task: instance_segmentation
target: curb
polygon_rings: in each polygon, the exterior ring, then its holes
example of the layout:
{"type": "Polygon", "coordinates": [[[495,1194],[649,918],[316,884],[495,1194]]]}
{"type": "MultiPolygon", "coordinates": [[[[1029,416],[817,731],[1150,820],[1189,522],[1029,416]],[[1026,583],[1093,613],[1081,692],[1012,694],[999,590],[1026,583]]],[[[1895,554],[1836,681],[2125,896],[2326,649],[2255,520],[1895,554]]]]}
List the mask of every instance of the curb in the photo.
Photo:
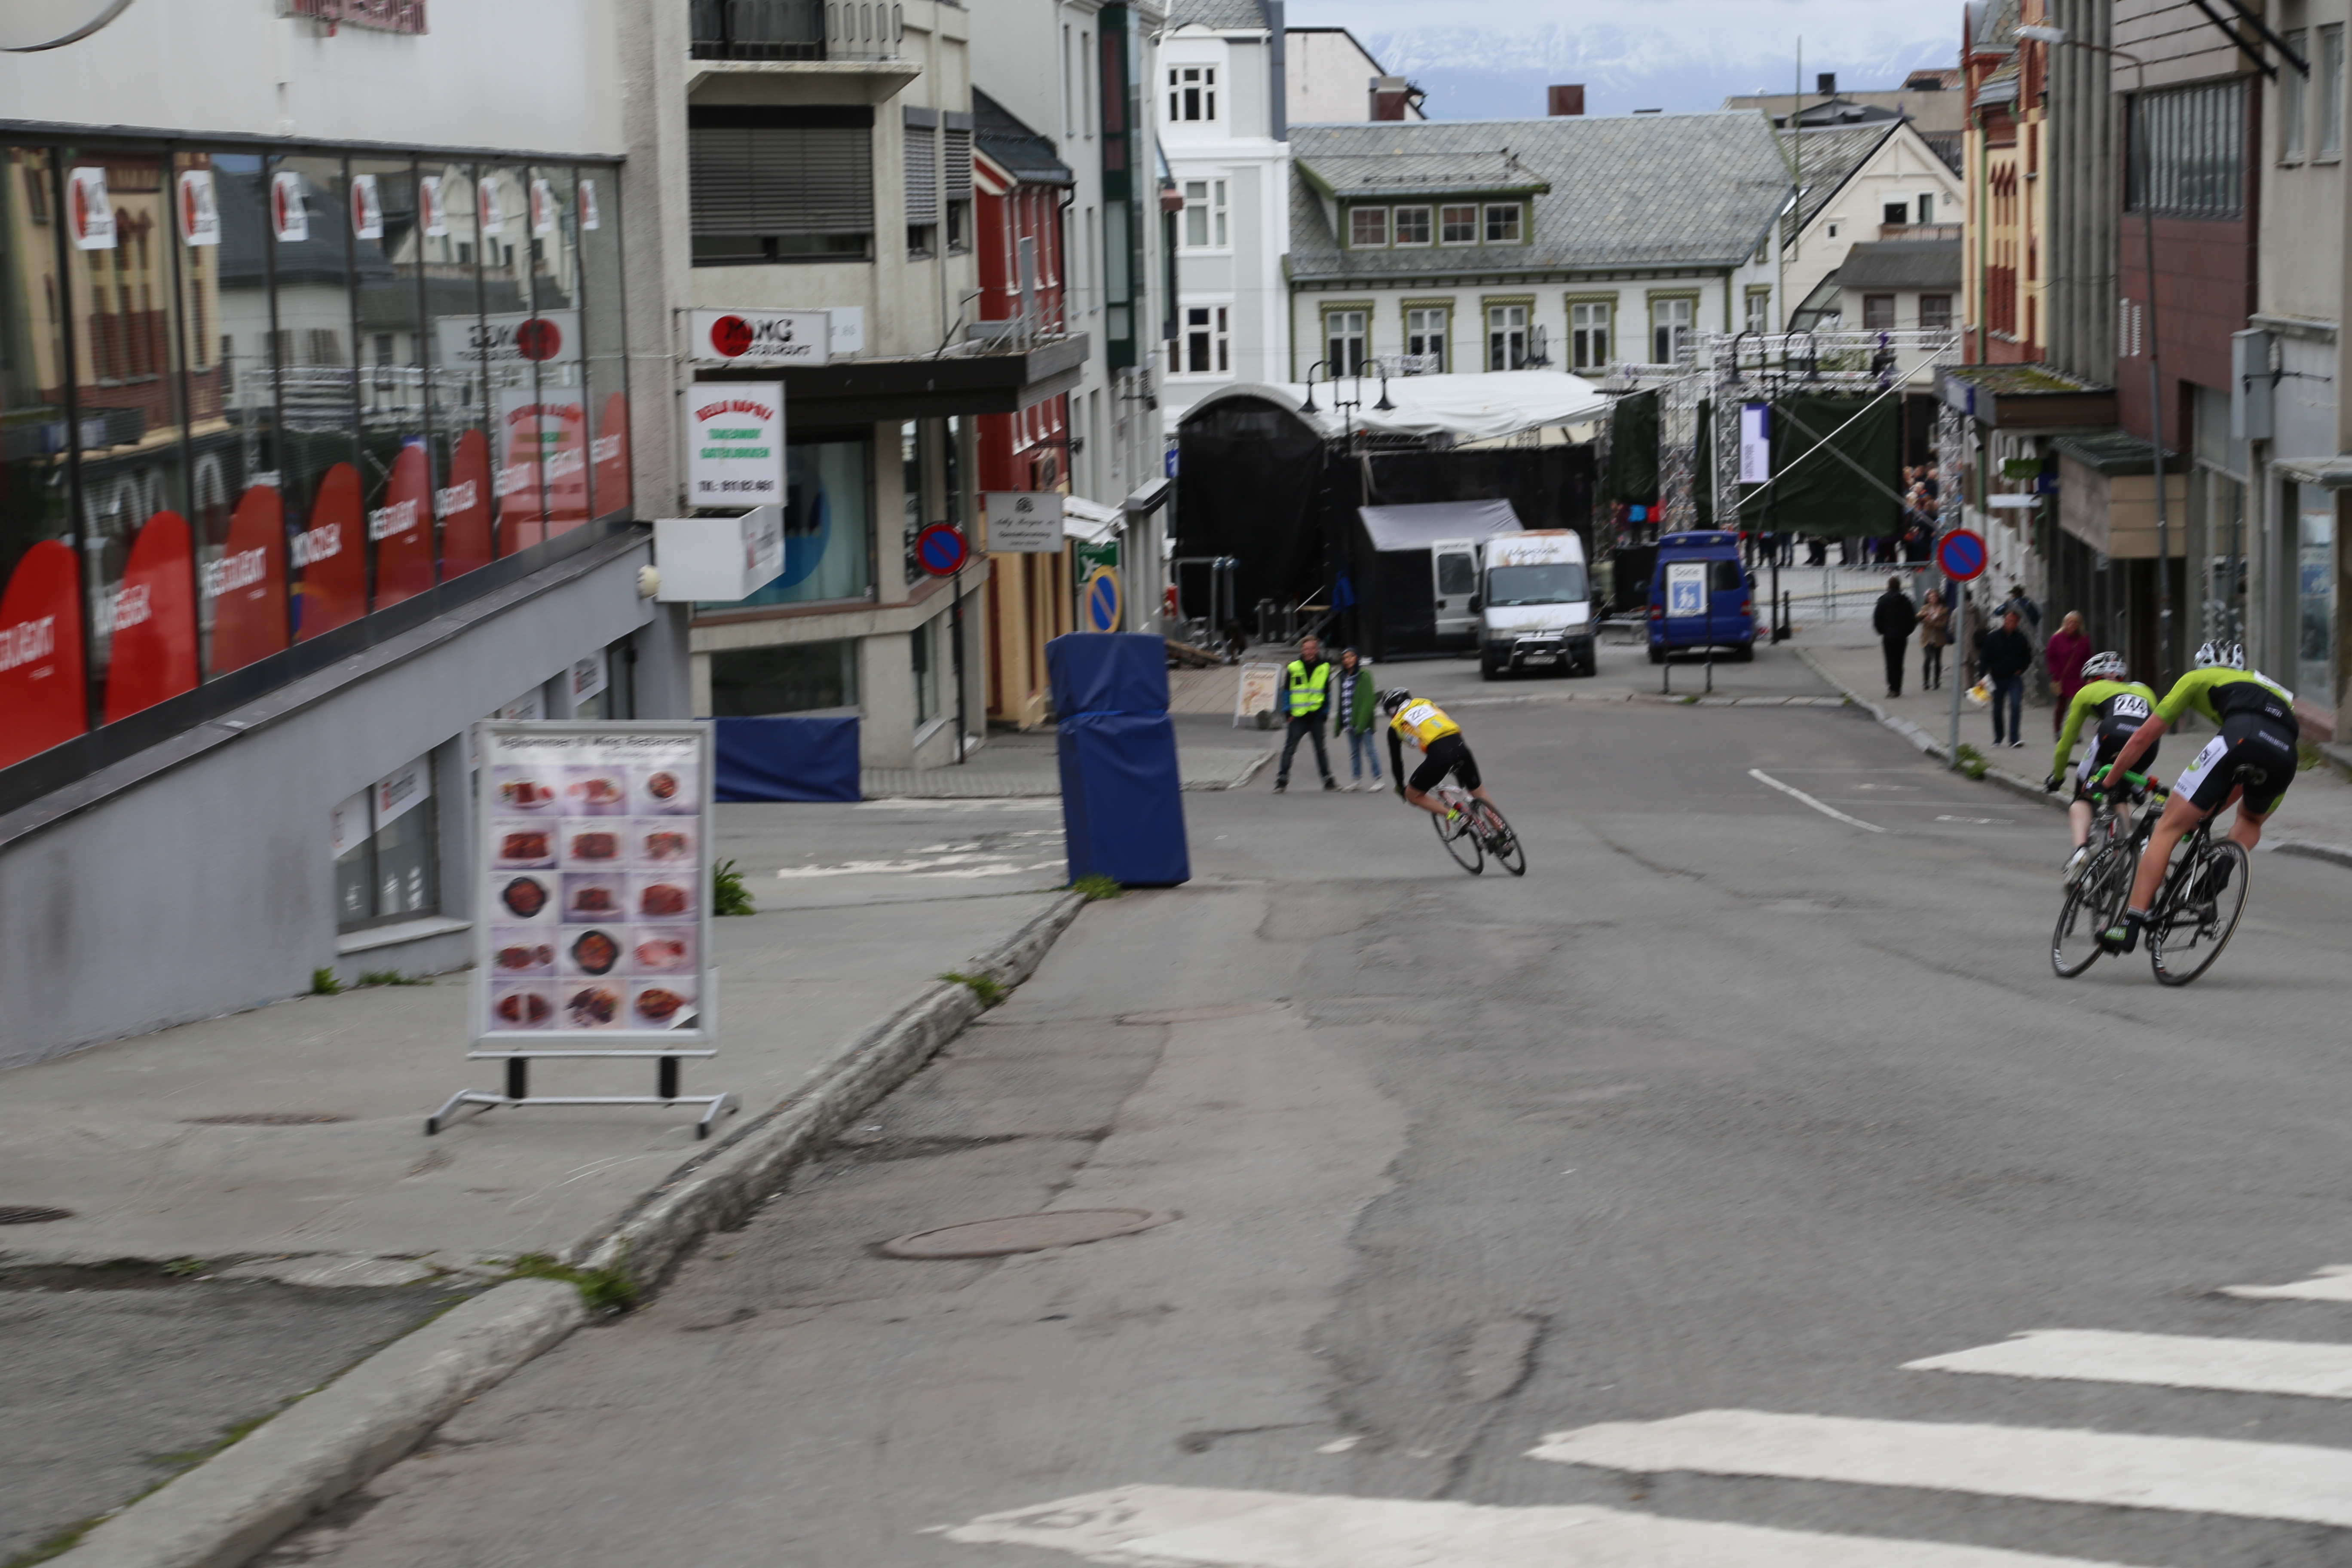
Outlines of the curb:
{"type": "Polygon", "coordinates": [[[2352,848],[2319,842],[2297,840],[2281,840],[2263,846],[2266,849],[2273,852],[2323,860],[2352,868],[2352,848]]]}
{"type": "MultiPolygon", "coordinates": [[[[1840,680],[1822,665],[1808,648],[1795,649],[1801,660],[1822,680],[1843,694],[1848,701],[1870,713],[1876,721],[1927,754],[1949,762],[1948,743],[1910,721],[1888,714],[1882,706],[1840,680]]],[[[2044,791],[2039,783],[1990,765],[1981,782],[2063,813],[2068,804],[2062,795],[2044,791]]]]}
{"type": "MultiPolygon", "coordinates": [[[[405,1456],[468,1400],[495,1386],[588,1320],[578,1289],[566,1282],[522,1279],[506,1282],[389,1344],[213,1458],[125,1508],[53,1561],[60,1568],[238,1568],[299,1525],[405,1456]]],[[[968,985],[937,982],[896,1014],[854,1037],[812,1072],[806,1084],[632,1204],[604,1233],[570,1250],[569,1260],[588,1268],[624,1267],[641,1282],[657,1281],[703,1234],[742,1221],[792,1168],[927,1062],[983,1009],[968,985]]],[[[1026,981],[1087,900],[1069,892],[974,965],[1009,988],[1026,981]]]]}
{"type": "Polygon", "coordinates": [[[576,1288],[551,1280],[520,1279],[505,1283],[392,1343],[214,1458],[92,1530],[79,1543],[55,1560],[59,1568],[235,1568],[341,1496],[398,1459],[477,1394],[491,1387],[569,1334],[587,1316],[576,1288]]]}

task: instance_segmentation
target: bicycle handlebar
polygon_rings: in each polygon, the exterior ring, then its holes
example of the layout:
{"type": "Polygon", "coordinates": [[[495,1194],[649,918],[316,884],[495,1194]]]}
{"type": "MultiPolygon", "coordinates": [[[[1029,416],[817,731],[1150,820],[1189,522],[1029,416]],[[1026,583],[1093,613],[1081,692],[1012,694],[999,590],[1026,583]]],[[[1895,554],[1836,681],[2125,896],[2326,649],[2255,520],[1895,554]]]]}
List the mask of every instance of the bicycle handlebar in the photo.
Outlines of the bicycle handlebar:
{"type": "MultiPolygon", "coordinates": [[[[2167,786],[2147,774],[2127,772],[2123,775],[2124,783],[2134,790],[2145,790],[2161,798],[2168,798],[2170,792],[2167,786]]],[[[2105,795],[2113,771],[2112,766],[2100,770],[2089,783],[2089,793],[2105,795]]]]}

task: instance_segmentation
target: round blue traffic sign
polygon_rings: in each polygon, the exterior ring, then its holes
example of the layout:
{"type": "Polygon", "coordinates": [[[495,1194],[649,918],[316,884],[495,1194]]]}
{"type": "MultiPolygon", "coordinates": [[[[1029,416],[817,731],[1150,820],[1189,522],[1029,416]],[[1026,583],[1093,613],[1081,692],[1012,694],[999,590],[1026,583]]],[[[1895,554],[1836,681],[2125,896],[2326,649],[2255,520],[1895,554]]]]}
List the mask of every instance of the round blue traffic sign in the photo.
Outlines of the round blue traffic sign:
{"type": "Polygon", "coordinates": [[[1986,543],[1981,535],[1969,529],[1955,529],[1945,533],[1937,544],[1937,564],[1948,578],[1959,582],[1972,581],[1983,574],[1987,563],[1986,543]]]}
{"type": "Polygon", "coordinates": [[[928,526],[919,533],[916,543],[918,558],[926,571],[935,576],[950,576],[961,570],[968,559],[968,545],[960,530],[951,524],[941,523],[928,526]]]}
{"type": "Polygon", "coordinates": [[[1082,593],[1083,616],[1087,630],[1098,633],[1116,632],[1119,627],[1123,605],[1122,591],[1116,572],[1108,566],[1097,566],[1084,585],[1082,593]]]}

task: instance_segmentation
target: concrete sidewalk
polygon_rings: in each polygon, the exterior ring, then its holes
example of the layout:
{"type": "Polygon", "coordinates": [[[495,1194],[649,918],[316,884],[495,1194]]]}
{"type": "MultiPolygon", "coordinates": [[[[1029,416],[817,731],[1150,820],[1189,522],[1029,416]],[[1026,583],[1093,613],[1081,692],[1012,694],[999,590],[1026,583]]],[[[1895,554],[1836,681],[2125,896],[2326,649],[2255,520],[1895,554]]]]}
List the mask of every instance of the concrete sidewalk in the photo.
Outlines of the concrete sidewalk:
{"type": "MultiPolygon", "coordinates": [[[[694,1108],[566,1107],[460,1114],[437,1138],[424,1135],[423,1120],[458,1087],[499,1088],[502,1064],[466,1060],[467,973],[427,984],[303,998],[102,1046],[0,1074],[0,1205],[70,1210],[68,1218],[0,1229],[0,1266],[138,1260],[215,1259],[227,1273],[313,1284],[391,1285],[481,1259],[574,1248],[695,1152],[694,1108]]],[[[743,1110],[718,1123],[719,1137],[799,1088],[843,1043],[902,1005],[940,974],[1004,942],[1052,902],[1061,875],[1058,813],[1037,812],[1020,849],[985,878],[896,879],[883,898],[845,903],[838,881],[777,878],[811,843],[881,861],[938,837],[941,826],[918,813],[840,807],[719,807],[720,851],[743,864],[761,912],[714,924],[722,981],[720,1055],[685,1067],[686,1091],[735,1090],[743,1110]]],[[[651,1093],[650,1062],[536,1063],[532,1087],[544,1093],[651,1093]]]]}
{"type": "MultiPolygon", "coordinates": [[[[1056,734],[1051,728],[1032,733],[993,733],[961,764],[925,769],[863,769],[860,784],[866,799],[982,799],[1059,796],[1060,785],[1056,734]]],[[[1179,722],[1179,764],[1184,791],[1211,791],[1238,787],[1246,783],[1274,752],[1273,742],[1251,731],[1235,729],[1231,738],[1179,722]]],[[[1171,686],[1179,672],[1214,676],[1225,672],[1213,671],[1171,672],[1171,686]]],[[[1237,677],[1226,673],[1224,684],[1229,689],[1237,677]]],[[[1171,712],[1192,712],[1175,706],[1171,696],[1171,712]]]]}
{"type": "MultiPolygon", "coordinates": [[[[1797,642],[1824,676],[1854,700],[1874,708],[1887,720],[1914,726],[1941,747],[1948,740],[1953,684],[1964,689],[1969,681],[1948,657],[1948,686],[1929,692],[1918,690],[1919,653],[1915,637],[1906,658],[1904,696],[1886,698],[1882,645],[1863,626],[1847,630],[1829,626],[1801,635],[1797,642]]],[[[2330,763],[2301,772],[2266,834],[2263,847],[2352,862],[2352,784],[2338,766],[2330,763]]],[[[2022,749],[1993,748],[1989,710],[1969,705],[1963,689],[1959,735],[1962,744],[1974,746],[1995,771],[2010,775],[2012,783],[2036,792],[2049,772],[2055,742],[2050,704],[2036,706],[2030,696],[2021,714],[2026,744],[2022,749]]],[[[2158,777],[2174,777],[2210,735],[2210,729],[2192,717],[2168,736],[2158,764],[2158,777]]],[[[2067,797],[2063,792],[2048,798],[2059,803],[2067,797]]]]}

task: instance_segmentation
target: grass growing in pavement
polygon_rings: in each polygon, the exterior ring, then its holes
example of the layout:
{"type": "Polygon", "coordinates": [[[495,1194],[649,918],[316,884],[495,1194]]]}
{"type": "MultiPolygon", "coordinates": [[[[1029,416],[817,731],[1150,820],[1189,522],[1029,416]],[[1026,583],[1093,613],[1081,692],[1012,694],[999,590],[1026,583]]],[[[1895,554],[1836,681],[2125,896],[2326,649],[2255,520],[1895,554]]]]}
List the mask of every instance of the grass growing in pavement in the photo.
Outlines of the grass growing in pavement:
{"type": "Polygon", "coordinates": [[[1102,874],[1090,874],[1076,879],[1068,885],[1070,890],[1079,893],[1089,902],[1122,897],[1124,889],[1114,879],[1102,874]]]}
{"type": "Polygon", "coordinates": [[[387,986],[414,986],[429,985],[434,983],[428,978],[406,976],[395,970],[364,971],[360,976],[356,984],[361,987],[387,986]]]}
{"type": "Polygon", "coordinates": [[[735,860],[731,858],[713,864],[712,906],[715,916],[748,916],[756,913],[754,903],[735,860]]]}
{"type": "Polygon", "coordinates": [[[509,1266],[509,1278],[550,1279],[572,1284],[579,1291],[584,1303],[592,1310],[615,1313],[630,1310],[640,1298],[640,1287],[621,1264],[593,1269],[584,1269],[563,1264],[550,1255],[533,1253],[515,1258],[509,1266]]]}
{"type": "Polygon", "coordinates": [[[310,993],[320,995],[332,995],[341,994],[345,989],[331,967],[320,967],[313,970],[310,993]]]}
{"type": "Polygon", "coordinates": [[[1959,769],[1972,780],[1981,781],[1990,770],[1990,762],[1971,744],[1964,742],[1958,747],[1957,757],[1959,769]]]}
{"type": "Polygon", "coordinates": [[[1009,994],[1009,988],[992,975],[984,973],[970,973],[956,972],[944,972],[937,977],[941,980],[963,985],[971,991],[984,1009],[992,1008],[1003,1002],[1009,994]]]}

